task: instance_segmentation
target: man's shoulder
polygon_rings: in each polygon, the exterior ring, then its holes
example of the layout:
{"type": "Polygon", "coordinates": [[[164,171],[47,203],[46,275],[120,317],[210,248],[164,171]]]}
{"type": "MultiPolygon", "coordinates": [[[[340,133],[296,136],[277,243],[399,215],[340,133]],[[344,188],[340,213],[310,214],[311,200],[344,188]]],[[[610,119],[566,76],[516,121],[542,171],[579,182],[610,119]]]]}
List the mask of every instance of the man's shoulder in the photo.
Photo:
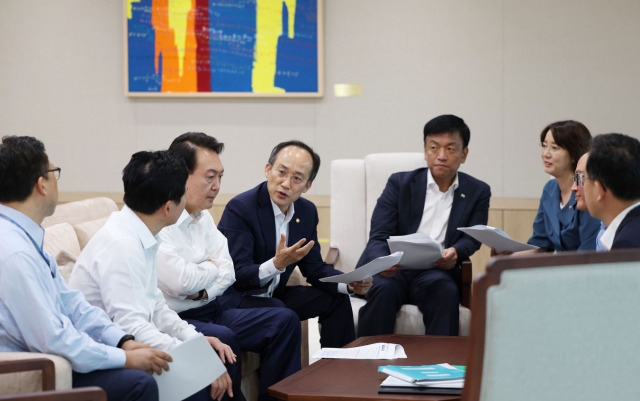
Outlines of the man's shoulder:
{"type": "Polygon", "coordinates": [[[484,188],[489,188],[489,185],[483,181],[472,176],[466,173],[458,171],[458,177],[460,185],[470,185],[479,187],[484,188]]]}
{"type": "Polygon", "coordinates": [[[260,193],[260,190],[264,183],[261,183],[254,187],[231,198],[227,204],[227,205],[231,205],[244,204],[249,203],[256,202],[260,193]]]}

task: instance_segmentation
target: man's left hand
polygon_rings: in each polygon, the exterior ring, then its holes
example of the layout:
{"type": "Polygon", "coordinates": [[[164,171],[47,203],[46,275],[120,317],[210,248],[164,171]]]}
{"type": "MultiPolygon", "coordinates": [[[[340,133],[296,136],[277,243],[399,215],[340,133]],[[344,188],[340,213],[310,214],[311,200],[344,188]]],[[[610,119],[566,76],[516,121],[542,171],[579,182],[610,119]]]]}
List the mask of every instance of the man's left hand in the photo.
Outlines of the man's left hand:
{"type": "Polygon", "coordinates": [[[436,268],[447,270],[452,268],[456,266],[457,260],[458,259],[456,250],[454,247],[450,247],[443,250],[443,257],[436,261],[433,265],[436,268]]]}
{"type": "Polygon", "coordinates": [[[372,285],[373,279],[372,277],[371,277],[364,280],[358,281],[353,282],[348,284],[348,289],[353,292],[359,295],[364,295],[368,292],[372,285]]]}

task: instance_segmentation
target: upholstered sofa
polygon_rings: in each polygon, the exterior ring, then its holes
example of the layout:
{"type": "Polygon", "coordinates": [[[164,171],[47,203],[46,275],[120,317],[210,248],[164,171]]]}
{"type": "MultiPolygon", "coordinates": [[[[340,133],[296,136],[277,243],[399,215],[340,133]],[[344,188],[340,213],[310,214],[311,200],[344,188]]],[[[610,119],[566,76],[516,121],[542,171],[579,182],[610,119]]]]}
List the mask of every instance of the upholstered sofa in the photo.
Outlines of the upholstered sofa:
{"type": "MultiPolygon", "coordinates": [[[[58,205],[54,214],[44,219],[42,225],[45,230],[44,248],[49,253],[54,256],[58,264],[60,273],[68,281],[76,259],[89,240],[102,226],[106,221],[111,213],[118,210],[118,206],[112,199],[104,197],[97,197],[84,200],[71,202],[58,205]]],[[[13,394],[34,391],[38,391],[42,388],[40,372],[35,371],[0,375],[0,394],[13,394]]],[[[0,360],[9,360],[35,358],[45,356],[53,360],[55,365],[55,388],[59,390],[71,388],[71,365],[65,358],[54,355],[24,352],[7,353],[1,352],[0,360]]],[[[257,399],[258,386],[257,371],[259,364],[259,354],[244,352],[242,356],[243,369],[242,380],[242,390],[248,400],[253,400],[257,399]]]]}

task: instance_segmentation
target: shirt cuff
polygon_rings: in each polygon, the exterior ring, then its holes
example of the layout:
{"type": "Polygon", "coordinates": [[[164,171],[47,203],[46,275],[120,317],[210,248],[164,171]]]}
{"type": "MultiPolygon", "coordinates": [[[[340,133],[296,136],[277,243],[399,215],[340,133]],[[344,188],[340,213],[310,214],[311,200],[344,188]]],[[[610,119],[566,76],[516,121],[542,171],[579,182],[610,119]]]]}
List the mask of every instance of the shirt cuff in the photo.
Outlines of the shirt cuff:
{"type": "Polygon", "coordinates": [[[349,295],[348,288],[347,284],[343,283],[338,283],[338,292],[340,293],[349,295]]]}
{"type": "Polygon", "coordinates": [[[276,268],[272,258],[259,265],[259,277],[262,286],[263,280],[265,284],[267,282],[277,275],[284,273],[276,268]]]}
{"type": "Polygon", "coordinates": [[[102,338],[102,342],[115,348],[124,335],[128,334],[119,328],[114,324],[106,328],[103,333],[102,338]]]}

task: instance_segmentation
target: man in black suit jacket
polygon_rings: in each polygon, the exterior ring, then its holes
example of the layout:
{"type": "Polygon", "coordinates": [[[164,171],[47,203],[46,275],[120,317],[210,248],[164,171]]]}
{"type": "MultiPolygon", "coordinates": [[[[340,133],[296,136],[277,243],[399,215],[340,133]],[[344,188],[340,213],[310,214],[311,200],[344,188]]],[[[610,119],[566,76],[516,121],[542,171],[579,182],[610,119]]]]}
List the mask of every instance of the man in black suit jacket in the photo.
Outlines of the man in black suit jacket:
{"type": "Polygon", "coordinates": [[[289,141],[278,144],[273,150],[265,167],[266,181],[232,199],[226,206],[218,227],[227,238],[236,273],[235,288],[244,295],[239,307],[274,306],[288,307],[296,312],[302,321],[318,315],[321,328],[321,347],[341,347],[355,339],[352,311],[348,293],[364,295],[370,287],[372,280],[343,284],[320,282],[320,278],[337,275],[343,273],[323,262],[317,238],[318,213],[314,204],[300,196],[310,188],[319,168],[320,158],[310,147],[299,141],[289,141]],[[285,286],[296,264],[311,286],[285,286]]]}
{"type": "Polygon", "coordinates": [[[583,179],[585,201],[590,214],[603,222],[607,228],[600,240],[606,249],[640,248],[640,141],[632,137],[616,133],[597,135],[592,141],[586,166],[586,174],[583,179]]]}
{"type": "Polygon", "coordinates": [[[361,266],[376,258],[390,253],[387,240],[391,236],[404,235],[422,232],[443,245],[445,256],[423,270],[398,270],[399,264],[374,276],[373,288],[366,294],[367,302],[359,311],[358,336],[365,336],[393,333],[397,312],[404,303],[416,304],[423,315],[427,335],[457,335],[459,327],[459,300],[460,262],[470,256],[480,247],[479,243],[456,228],[487,223],[490,194],[489,185],[457,170],[467,158],[470,130],[461,118],[451,115],[442,115],[431,120],[425,125],[423,133],[425,159],[429,167],[391,175],[372,215],[370,237],[367,245],[357,265],[361,266]]]}

